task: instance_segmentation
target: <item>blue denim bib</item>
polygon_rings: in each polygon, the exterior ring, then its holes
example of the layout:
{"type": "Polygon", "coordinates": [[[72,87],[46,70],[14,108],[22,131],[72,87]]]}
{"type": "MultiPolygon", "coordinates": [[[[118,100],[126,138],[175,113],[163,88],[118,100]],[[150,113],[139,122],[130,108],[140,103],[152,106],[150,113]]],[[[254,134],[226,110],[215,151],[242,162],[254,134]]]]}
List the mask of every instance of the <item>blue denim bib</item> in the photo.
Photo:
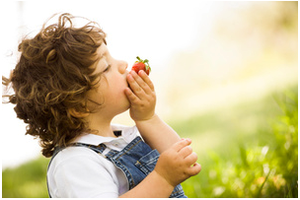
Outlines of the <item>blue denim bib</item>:
{"type": "MultiPolygon", "coordinates": [[[[133,140],[121,151],[111,150],[104,155],[103,151],[107,148],[105,144],[101,144],[97,146],[81,143],[75,143],[71,146],[83,146],[89,148],[95,152],[100,154],[110,161],[118,168],[123,172],[127,179],[129,184],[129,190],[130,190],[140,183],[148,174],[154,170],[156,164],[159,157],[159,154],[157,150],[152,150],[149,145],[148,145],[142,141],[141,137],[138,136],[133,140]]],[[[181,185],[179,183],[174,189],[169,198],[186,198],[183,190],[181,185]]],[[[52,160],[58,152],[55,152],[51,160],[52,160]]],[[[50,161],[49,166],[51,162],[50,161]]]]}

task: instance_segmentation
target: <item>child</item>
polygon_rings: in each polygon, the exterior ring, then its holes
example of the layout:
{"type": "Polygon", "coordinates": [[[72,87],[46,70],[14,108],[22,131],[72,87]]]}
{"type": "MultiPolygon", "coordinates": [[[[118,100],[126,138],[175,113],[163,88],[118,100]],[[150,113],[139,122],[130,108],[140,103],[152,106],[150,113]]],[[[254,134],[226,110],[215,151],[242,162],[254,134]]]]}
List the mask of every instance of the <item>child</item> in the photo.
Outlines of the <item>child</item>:
{"type": "Polygon", "coordinates": [[[47,177],[48,190],[50,197],[186,197],[179,184],[191,176],[198,174],[202,168],[197,162],[197,156],[190,147],[191,139],[180,139],[176,132],[161,120],[155,113],[156,98],[153,84],[144,71],[135,72],[126,70],[128,66],[126,62],[114,59],[110,54],[106,45],[105,34],[95,22],[89,22],[80,28],[74,26],[74,17],[69,14],[63,14],[59,16],[58,23],[48,26],[44,25],[41,31],[32,39],[26,39],[19,45],[20,59],[9,79],[2,77],[5,85],[12,83],[15,94],[9,95],[9,101],[16,105],[14,109],[18,117],[28,124],[26,133],[39,138],[42,148],[42,152],[45,157],[52,157],[48,166],[47,177]],[[111,124],[113,117],[129,109],[136,126],[132,127],[111,124]]]}

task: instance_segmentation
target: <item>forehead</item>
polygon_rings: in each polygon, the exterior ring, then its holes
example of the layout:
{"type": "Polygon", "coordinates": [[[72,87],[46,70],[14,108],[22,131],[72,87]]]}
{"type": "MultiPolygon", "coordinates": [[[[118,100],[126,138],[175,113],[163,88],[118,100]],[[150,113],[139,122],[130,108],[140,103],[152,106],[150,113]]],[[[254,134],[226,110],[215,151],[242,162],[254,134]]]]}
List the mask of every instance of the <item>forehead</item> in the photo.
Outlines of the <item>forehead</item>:
{"type": "Polygon", "coordinates": [[[103,58],[108,51],[106,44],[103,42],[102,43],[100,46],[100,48],[99,46],[97,50],[97,54],[100,60],[101,58],[102,60],[102,56],[103,58]]]}

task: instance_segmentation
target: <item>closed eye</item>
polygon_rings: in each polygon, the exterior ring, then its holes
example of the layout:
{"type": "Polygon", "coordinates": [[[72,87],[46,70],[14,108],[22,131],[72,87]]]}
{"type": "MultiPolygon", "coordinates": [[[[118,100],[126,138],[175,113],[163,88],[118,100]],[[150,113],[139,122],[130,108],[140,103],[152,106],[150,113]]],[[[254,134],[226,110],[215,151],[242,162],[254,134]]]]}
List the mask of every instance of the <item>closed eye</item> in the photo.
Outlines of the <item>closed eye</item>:
{"type": "Polygon", "coordinates": [[[103,72],[107,72],[111,67],[111,65],[108,65],[103,72]]]}

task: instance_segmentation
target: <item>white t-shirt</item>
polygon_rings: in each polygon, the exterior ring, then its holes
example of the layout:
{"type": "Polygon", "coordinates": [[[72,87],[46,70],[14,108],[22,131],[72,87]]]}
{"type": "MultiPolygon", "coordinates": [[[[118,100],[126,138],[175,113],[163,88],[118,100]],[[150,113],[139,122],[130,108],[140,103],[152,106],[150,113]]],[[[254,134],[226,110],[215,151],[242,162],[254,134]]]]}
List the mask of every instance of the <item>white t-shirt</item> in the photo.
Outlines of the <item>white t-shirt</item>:
{"type": "MultiPolygon", "coordinates": [[[[67,147],[57,154],[53,160],[47,172],[48,185],[51,197],[68,197],[72,198],[77,197],[87,198],[91,197],[95,197],[108,198],[106,197],[116,198],[128,191],[129,185],[123,172],[114,166],[113,163],[108,160],[87,147],[67,147]]],[[[122,130],[122,136],[116,138],[108,137],[104,137],[92,134],[84,134],[75,141],[77,142],[96,145],[103,143],[108,147],[104,152],[112,149],[120,151],[137,136],[141,136],[136,127],[130,127],[119,125],[112,125],[113,130],[122,130]]]]}

